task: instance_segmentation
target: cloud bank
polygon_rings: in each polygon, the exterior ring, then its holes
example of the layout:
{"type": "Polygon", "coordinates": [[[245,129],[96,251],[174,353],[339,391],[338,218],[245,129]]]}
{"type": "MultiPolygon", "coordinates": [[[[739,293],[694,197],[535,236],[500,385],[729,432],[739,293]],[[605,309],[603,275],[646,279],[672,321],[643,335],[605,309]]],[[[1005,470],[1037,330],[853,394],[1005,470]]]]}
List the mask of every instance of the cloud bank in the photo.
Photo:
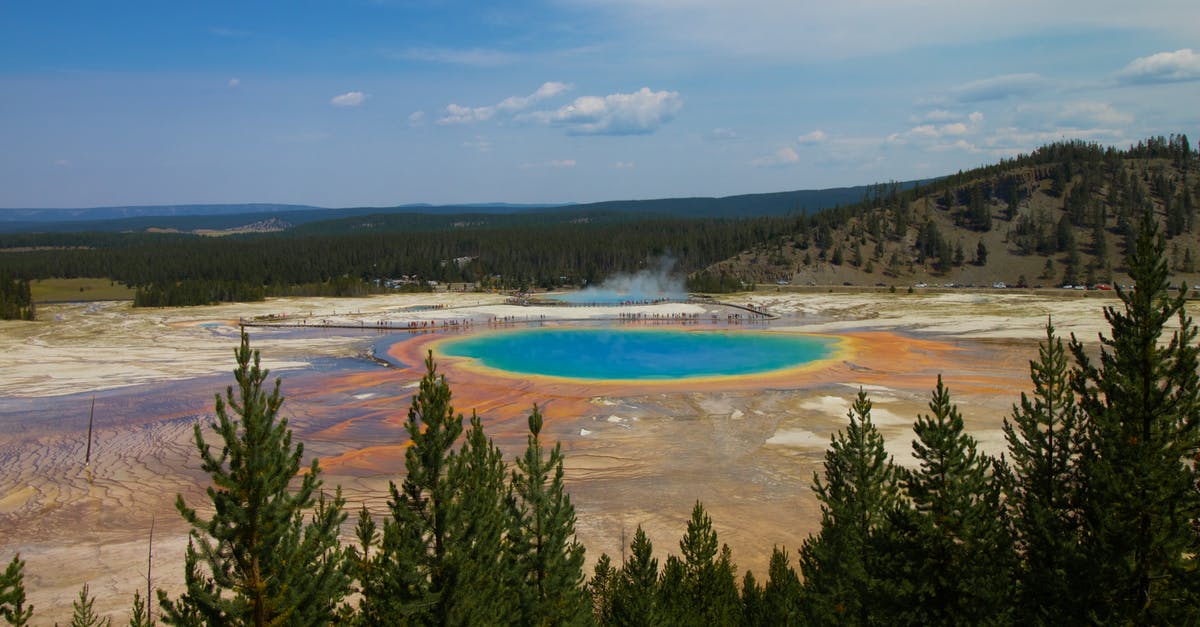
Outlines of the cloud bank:
{"type": "Polygon", "coordinates": [[[1188,48],[1170,52],[1161,52],[1150,56],[1137,58],[1126,66],[1118,75],[1118,80],[1123,83],[1132,84],[1145,84],[1183,82],[1200,80],[1200,55],[1188,48]]]}
{"type": "Polygon", "coordinates": [[[678,93],[673,91],[652,91],[646,86],[637,91],[629,94],[617,93],[604,96],[584,96],[556,110],[529,113],[525,119],[565,128],[570,135],[638,135],[652,133],[669,121],[682,109],[683,102],[678,93]]]}

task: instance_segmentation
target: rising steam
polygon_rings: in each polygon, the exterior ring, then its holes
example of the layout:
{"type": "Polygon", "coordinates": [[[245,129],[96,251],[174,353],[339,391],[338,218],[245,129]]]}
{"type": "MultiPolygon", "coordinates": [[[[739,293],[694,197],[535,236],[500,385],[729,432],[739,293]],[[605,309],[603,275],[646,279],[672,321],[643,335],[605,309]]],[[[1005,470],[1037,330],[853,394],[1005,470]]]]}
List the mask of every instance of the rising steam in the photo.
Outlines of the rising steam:
{"type": "Polygon", "coordinates": [[[592,286],[566,296],[562,299],[574,303],[599,303],[648,302],[664,300],[686,300],[687,294],[683,278],[673,273],[675,259],[663,257],[652,261],[650,266],[633,274],[620,274],[609,277],[598,286],[592,286]]]}

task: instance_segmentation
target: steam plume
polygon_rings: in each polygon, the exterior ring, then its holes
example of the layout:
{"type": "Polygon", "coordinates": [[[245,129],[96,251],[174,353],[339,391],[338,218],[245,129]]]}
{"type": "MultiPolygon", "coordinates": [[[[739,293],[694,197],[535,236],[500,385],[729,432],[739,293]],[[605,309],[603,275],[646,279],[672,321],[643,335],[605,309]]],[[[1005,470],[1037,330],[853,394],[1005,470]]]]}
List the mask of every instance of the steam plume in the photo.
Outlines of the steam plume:
{"type": "Polygon", "coordinates": [[[685,300],[687,296],[683,278],[672,273],[676,261],[669,257],[662,257],[652,261],[650,266],[633,274],[620,274],[609,277],[598,286],[591,286],[580,291],[566,296],[564,300],[576,303],[600,303],[639,302],[665,300],[685,300]]]}

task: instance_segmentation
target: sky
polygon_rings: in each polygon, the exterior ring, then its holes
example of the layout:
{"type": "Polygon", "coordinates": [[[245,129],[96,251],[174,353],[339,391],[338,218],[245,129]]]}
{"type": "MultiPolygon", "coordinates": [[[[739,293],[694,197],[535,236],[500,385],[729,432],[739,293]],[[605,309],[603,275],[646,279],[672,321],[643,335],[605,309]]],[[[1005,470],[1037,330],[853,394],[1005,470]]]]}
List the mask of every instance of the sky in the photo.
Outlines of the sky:
{"type": "Polygon", "coordinates": [[[1196,0],[820,0],[543,0],[471,2],[433,0],[142,1],[0,0],[0,208],[35,208],[208,203],[293,203],[331,207],[498,202],[546,203],[737,194],[825,188],[934,177],[998,161],[1058,140],[1077,139],[1124,147],[1149,136],[1185,133],[1194,143],[1200,136],[1200,7],[1196,0]]]}

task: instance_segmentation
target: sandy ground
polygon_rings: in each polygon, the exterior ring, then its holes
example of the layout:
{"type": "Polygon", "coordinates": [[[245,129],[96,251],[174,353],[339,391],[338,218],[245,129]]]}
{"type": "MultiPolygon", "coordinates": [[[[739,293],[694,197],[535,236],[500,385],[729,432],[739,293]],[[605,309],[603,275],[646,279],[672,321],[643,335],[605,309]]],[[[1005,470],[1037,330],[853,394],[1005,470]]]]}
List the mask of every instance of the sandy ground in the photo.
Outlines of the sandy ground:
{"type": "MultiPolygon", "coordinates": [[[[356,299],[278,299],[263,303],[136,311],[125,302],[43,306],[39,322],[0,322],[0,531],[0,560],[19,551],[27,563],[27,584],[37,623],[69,620],[71,600],[85,581],[99,597],[98,608],[123,623],[134,589],[145,589],[148,535],[154,523],[154,587],[178,589],[186,530],[173,506],[177,492],[191,504],[202,504],[204,483],[190,438],[193,426],[211,412],[212,395],[229,383],[238,320],[270,315],[292,324],[327,322],[366,330],[252,328],[253,345],[284,382],[286,415],[310,454],[321,457],[328,485],[342,485],[354,510],[362,502],[382,514],[388,482],[402,473],[403,421],[419,368],[386,368],[364,358],[378,324],[474,332],[495,323],[574,324],[636,313],[648,324],[666,324],[687,314],[723,327],[734,310],[694,303],[625,307],[522,307],[505,304],[502,295],[424,294],[356,299]],[[83,468],[91,396],[98,397],[92,464],[83,468]]],[[[660,557],[676,550],[694,501],[702,500],[741,567],[764,573],[773,544],[794,550],[818,525],[819,513],[810,487],[832,433],[843,425],[850,402],[861,387],[874,400],[874,417],[898,462],[910,463],[911,425],[942,372],[973,433],[989,453],[1004,450],[1001,423],[1028,382],[1028,364],[1050,316],[1063,337],[1073,333],[1091,345],[1105,326],[1101,307],[1117,302],[1106,298],[1051,298],[1019,293],[970,294],[795,294],[764,292],[732,296],[729,301],[766,308],[782,317],[757,329],[842,334],[853,347],[842,359],[800,372],[710,384],[583,384],[482,374],[452,359],[441,365],[451,382],[459,411],[477,411],[510,460],[524,445],[525,417],[534,401],[545,409],[547,434],[564,445],[569,486],[579,514],[578,531],[592,563],[602,550],[617,558],[639,523],[648,531],[660,557]]],[[[392,355],[414,366],[442,334],[429,332],[397,344],[392,355]]]]}

